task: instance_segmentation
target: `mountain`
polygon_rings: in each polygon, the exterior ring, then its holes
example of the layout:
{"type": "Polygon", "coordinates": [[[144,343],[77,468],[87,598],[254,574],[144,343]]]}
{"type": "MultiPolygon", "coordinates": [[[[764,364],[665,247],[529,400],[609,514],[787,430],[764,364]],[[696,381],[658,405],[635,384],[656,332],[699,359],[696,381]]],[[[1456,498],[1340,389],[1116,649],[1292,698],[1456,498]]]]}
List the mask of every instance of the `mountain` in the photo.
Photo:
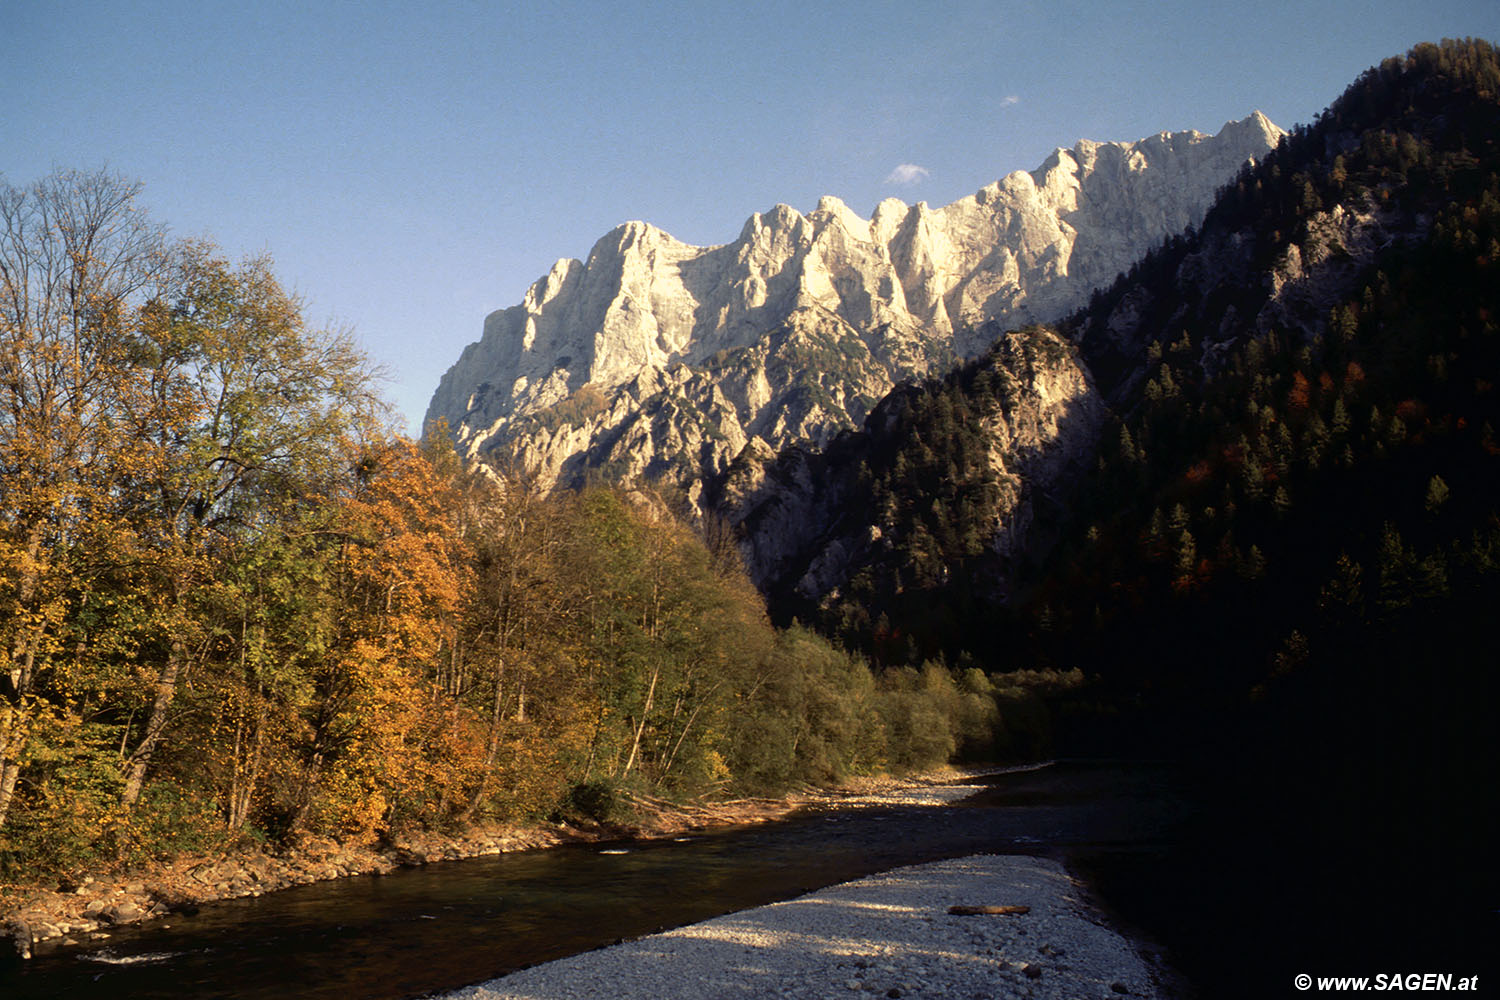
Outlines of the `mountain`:
{"type": "MultiPolygon", "coordinates": [[[[863,428],[824,447],[792,449],[735,463],[715,497],[717,514],[737,527],[749,566],[780,618],[814,621],[853,644],[897,660],[966,652],[1013,656],[1051,628],[1072,636],[1073,655],[1118,659],[1143,645],[1136,629],[1147,618],[1170,631],[1187,595],[1256,593],[1263,607],[1285,607],[1285,629],[1334,573],[1340,545],[1376,561],[1385,523],[1404,524],[1412,509],[1378,503],[1398,469],[1418,511],[1433,475],[1484,497],[1495,480],[1493,313],[1493,263],[1500,255],[1486,221],[1500,203],[1493,58],[1436,47],[1372,70],[1322,116],[1235,178],[1195,230],[1165,242],[1060,324],[1011,332],[983,355],[946,375],[898,390],[878,406],[863,428]],[[1440,443],[1465,459],[1413,457],[1440,443]]],[[[1487,530],[1481,503],[1459,533],[1487,530]]]]}
{"type": "Polygon", "coordinates": [[[426,415],[447,421],[465,453],[524,470],[544,488],[597,476],[619,482],[675,477],[700,504],[703,480],[724,473],[745,448],[770,453],[795,443],[823,446],[840,431],[859,427],[879,400],[900,382],[938,373],[986,349],[992,328],[1059,319],[1161,241],[1197,223],[1217,191],[1245,164],[1272,150],[1284,133],[1257,112],[1211,136],[1196,132],[1165,133],[1129,143],[1084,142],[1056,151],[1035,172],[1017,172],[941,209],[887,199],[865,220],[831,196],[806,216],[783,204],[749,219],[735,242],[713,247],[690,246],[643,222],[626,223],[596,243],[587,261],[562,260],[515,305],[487,316],[482,335],[444,376],[426,415]]]}

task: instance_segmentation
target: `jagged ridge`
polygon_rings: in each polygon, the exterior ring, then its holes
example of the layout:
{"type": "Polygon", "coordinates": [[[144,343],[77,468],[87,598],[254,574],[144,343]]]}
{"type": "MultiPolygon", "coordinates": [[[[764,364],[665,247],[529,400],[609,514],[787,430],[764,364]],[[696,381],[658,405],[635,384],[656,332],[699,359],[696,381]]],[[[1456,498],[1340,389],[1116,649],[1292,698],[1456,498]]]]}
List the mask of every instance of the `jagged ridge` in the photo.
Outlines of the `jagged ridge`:
{"type": "Polygon", "coordinates": [[[988,346],[978,328],[989,319],[1008,326],[1061,317],[1149,248],[1198,221],[1217,190],[1246,162],[1274,147],[1282,132],[1257,112],[1211,136],[1195,132],[1164,133],[1132,143],[1083,142],[1057,151],[1034,172],[1017,172],[941,209],[887,199],[865,220],[832,197],[805,216],[784,204],[750,218],[736,241],[718,247],[692,247],[643,222],[626,223],[595,244],[587,262],[562,260],[515,306],[489,315],[481,341],[471,345],[443,379],[426,416],[446,419],[467,453],[522,467],[543,486],[580,481],[590,470],[618,482],[672,473],[695,494],[704,477],[721,474],[752,441],[772,451],[793,443],[823,444],[840,430],[857,427],[879,399],[901,381],[936,373],[988,346]]]}

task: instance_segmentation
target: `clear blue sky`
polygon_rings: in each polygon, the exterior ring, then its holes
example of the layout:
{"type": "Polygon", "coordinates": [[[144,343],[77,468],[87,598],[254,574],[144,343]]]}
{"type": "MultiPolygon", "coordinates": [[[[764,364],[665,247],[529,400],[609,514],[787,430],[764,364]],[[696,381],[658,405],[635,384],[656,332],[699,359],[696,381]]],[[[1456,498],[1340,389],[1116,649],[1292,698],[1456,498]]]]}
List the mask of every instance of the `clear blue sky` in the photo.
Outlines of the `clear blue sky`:
{"type": "Polygon", "coordinates": [[[492,310],[514,304],[559,256],[585,257],[594,241],[623,220],[645,219],[692,243],[732,241],[748,215],[783,201],[805,212],[832,193],[866,216],[884,196],[943,205],[1081,138],[1117,140],[1190,127],[1209,132],[1258,108],[1284,127],[1310,120],[1365,68],[1418,42],[1470,35],[1500,41],[1500,1],[1484,0],[1189,2],[752,2],[495,4],[474,2],[0,0],[0,93],[4,107],[0,175],[22,185],[57,167],[108,168],[144,182],[146,205],[177,234],[214,237],[233,257],[269,250],[316,322],[349,326],[394,378],[387,392],[415,430],[435,385],[492,310]],[[906,184],[890,178],[902,163],[917,166],[906,184]]]}

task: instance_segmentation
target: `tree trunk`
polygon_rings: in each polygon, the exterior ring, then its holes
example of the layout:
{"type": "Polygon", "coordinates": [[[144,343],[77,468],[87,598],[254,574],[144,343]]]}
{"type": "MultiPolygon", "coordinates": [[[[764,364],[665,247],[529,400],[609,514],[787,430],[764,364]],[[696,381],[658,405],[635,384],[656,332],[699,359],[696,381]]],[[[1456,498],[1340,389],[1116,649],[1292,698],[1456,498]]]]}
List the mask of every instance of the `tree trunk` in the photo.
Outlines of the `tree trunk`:
{"type": "Polygon", "coordinates": [[[494,691],[485,758],[480,771],[480,783],[460,817],[466,822],[471,819],[479,806],[488,795],[492,786],[491,772],[498,753],[503,715],[503,701],[504,693],[503,682],[505,665],[503,657],[497,657],[494,675],[494,691]]]}
{"type": "Polygon", "coordinates": [[[236,738],[234,773],[226,825],[231,831],[242,829],[248,821],[261,769],[267,711],[263,696],[257,698],[257,707],[253,721],[248,723],[242,719],[236,738]],[[248,752],[243,750],[241,735],[247,723],[251,729],[248,752]]]}
{"type": "MultiPolygon", "coordinates": [[[[0,679],[0,699],[4,706],[0,721],[0,828],[4,827],[18,777],[22,769],[21,759],[28,735],[23,706],[25,698],[31,691],[38,637],[33,628],[21,631],[11,652],[11,664],[6,676],[0,679]]],[[[18,587],[19,607],[28,608],[33,604],[39,580],[37,566],[42,544],[42,528],[34,524],[27,533],[27,547],[28,559],[18,587]]]]}
{"type": "Polygon", "coordinates": [[[637,758],[645,726],[654,701],[654,694],[661,670],[659,665],[653,669],[644,706],[641,713],[641,717],[635,729],[631,750],[621,774],[622,779],[628,776],[637,758]]]}
{"type": "Polygon", "coordinates": [[[19,762],[7,759],[0,762],[0,828],[2,828],[11,802],[13,798],[15,786],[22,767],[19,762]]]}
{"type": "Polygon", "coordinates": [[[505,664],[503,656],[497,658],[494,676],[494,692],[489,730],[486,756],[483,770],[486,775],[496,759],[503,715],[504,681],[505,664]]]}
{"type": "Polygon", "coordinates": [[[661,771],[663,777],[669,773],[689,731],[692,727],[702,708],[721,686],[723,681],[714,685],[706,694],[702,696],[689,714],[677,739],[661,771]]]}
{"type": "Polygon", "coordinates": [[[125,787],[121,797],[122,805],[130,809],[138,800],[151,759],[161,740],[167,724],[168,714],[176,692],[185,656],[185,649],[181,641],[173,639],[167,659],[158,674],[151,711],[144,736],[129,759],[125,787]]]}
{"type": "Polygon", "coordinates": [[[10,691],[4,692],[3,712],[0,712],[0,828],[3,828],[13,796],[16,782],[22,767],[21,761],[28,734],[22,706],[24,695],[29,692],[33,661],[33,650],[29,646],[21,657],[21,666],[10,672],[9,683],[10,691]]]}

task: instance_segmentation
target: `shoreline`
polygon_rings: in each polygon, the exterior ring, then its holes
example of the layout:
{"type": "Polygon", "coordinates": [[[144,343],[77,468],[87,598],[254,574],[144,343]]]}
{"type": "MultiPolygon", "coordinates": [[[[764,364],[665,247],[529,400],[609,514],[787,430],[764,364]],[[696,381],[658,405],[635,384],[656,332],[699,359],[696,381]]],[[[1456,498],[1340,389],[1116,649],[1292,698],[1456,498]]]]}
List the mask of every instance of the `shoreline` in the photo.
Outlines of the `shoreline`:
{"type": "Polygon", "coordinates": [[[304,884],[362,875],[384,875],[401,868],[579,843],[661,840],[685,833],[776,821],[805,808],[840,808],[887,804],[937,804],[963,798],[979,787],[956,784],[966,777],[999,773],[1012,768],[948,768],[916,775],[857,777],[832,788],[804,790],[778,798],[741,799],[701,804],[675,804],[641,800],[639,822],[586,828],[567,824],[502,824],[474,828],[456,836],[417,832],[382,848],[342,844],[326,838],[308,838],[284,851],[236,850],[182,857],[147,869],[82,876],[77,882],[32,891],[0,915],[0,934],[9,938],[21,959],[28,959],[38,950],[107,940],[113,927],[162,919],[218,901],[261,895],[304,884]]]}
{"type": "Polygon", "coordinates": [[[1111,925],[1097,907],[1087,886],[1053,858],[983,854],[900,868],[822,889],[790,900],[757,907],[550,962],[432,998],[436,1000],[693,1000],[706,995],[723,998],[772,996],[800,1000],[846,995],[891,997],[1014,996],[1061,999],[1168,996],[1165,986],[1137,942],[1111,925]]]}

